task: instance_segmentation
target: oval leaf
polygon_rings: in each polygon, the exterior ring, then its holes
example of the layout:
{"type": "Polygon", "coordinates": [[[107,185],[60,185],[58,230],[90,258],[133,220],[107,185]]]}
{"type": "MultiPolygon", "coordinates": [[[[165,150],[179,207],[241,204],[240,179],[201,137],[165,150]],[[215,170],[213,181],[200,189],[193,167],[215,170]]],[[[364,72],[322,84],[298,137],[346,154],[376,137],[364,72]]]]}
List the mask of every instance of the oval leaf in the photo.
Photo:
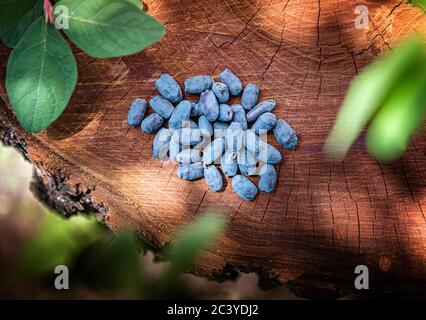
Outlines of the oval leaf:
{"type": "Polygon", "coordinates": [[[46,128],[59,117],[67,105],[76,85],[77,77],[77,66],[70,47],[65,40],[53,26],[45,23],[42,16],[32,24],[32,25],[10,55],[7,68],[6,87],[10,102],[23,128],[30,132],[37,133],[46,128]]]}
{"type": "Polygon", "coordinates": [[[133,54],[142,50],[162,37],[165,33],[165,29],[162,24],[150,16],[130,1],[116,0],[62,0],[56,4],[68,7],[68,14],[63,13],[60,17],[69,21],[69,28],[64,31],[76,45],[90,55],[97,58],[107,58],[133,54]]]}

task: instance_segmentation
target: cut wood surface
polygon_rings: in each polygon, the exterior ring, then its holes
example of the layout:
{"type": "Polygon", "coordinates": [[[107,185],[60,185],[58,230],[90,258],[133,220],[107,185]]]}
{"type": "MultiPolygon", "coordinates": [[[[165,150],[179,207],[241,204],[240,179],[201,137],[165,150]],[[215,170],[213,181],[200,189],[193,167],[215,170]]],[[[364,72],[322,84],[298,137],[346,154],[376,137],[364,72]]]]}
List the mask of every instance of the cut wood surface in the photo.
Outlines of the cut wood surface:
{"type": "MultiPolygon", "coordinates": [[[[426,185],[426,135],[417,136],[401,160],[391,165],[380,164],[367,154],[361,137],[342,164],[323,160],[322,147],[335,119],[350,82],[363,67],[415,30],[426,33],[426,19],[420,9],[399,1],[316,1],[240,0],[162,1],[146,1],[148,12],[166,25],[168,34],[159,42],[137,55],[109,60],[93,59],[74,47],[79,67],[79,84],[66,111],[50,128],[40,134],[30,135],[21,130],[10,109],[2,80],[0,118],[0,137],[5,143],[17,146],[35,166],[35,179],[32,188],[41,199],[64,215],[70,215],[78,211],[95,212],[114,230],[129,226],[137,229],[154,248],[160,248],[168,242],[179,227],[210,208],[221,208],[230,218],[229,228],[213,248],[198,260],[193,272],[205,276],[221,278],[228,276],[235,270],[258,272],[264,286],[271,283],[286,284],[299,295],[310,297],[335,297],[354,292],[355,265],[366,264],[370,271],[370,289],[363,295],[385,293],[426,294],[426,185]],[[154,82],[162,72],[170,73],[182,84],[185,78],[199,74],[217,75],[225,68],[231,68],[245,83],[256,82],[261,87],[261,99],[274,98],[279,102],[274,114],[287,120],[299,134],[300,142],[296,151],[283,152],[285,159],[279,166],[279,184],[272,194],[262,193],[252,202],[243,201],[232,192],[229,179],[225,191],[220,193],[208,191],[204,180],[193,182],[182,181],[177,177],[175,164],[155,160],[150,155],[153,136],[127,126],[126,117],[129,105],[137,97],[148,99],[155,94],[154,82]],[[354,28],[355,5],[367,5],[370,18],[369,29],[354,28]]],[[[1,79],[5,77],[8,49],[1,47],[1,79]]]]}

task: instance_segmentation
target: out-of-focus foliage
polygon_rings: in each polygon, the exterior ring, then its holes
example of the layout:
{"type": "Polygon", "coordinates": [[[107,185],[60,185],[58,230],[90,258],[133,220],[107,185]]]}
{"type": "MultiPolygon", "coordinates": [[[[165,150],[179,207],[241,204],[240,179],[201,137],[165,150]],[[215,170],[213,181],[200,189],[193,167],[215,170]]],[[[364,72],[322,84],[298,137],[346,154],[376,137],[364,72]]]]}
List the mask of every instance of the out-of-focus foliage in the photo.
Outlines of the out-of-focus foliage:
{"type": "Polygon", "coordinates": [[[175,288],[180,275],[189,269],[196,259],[217,237],[224,230],[225,220],[223,215],[211,212],[201,216],[184,227],[178,234],[172,245],[167,250],[168,267],[156,278],[150,278],[143,274],[135,234],[131,232],[122,232],[115,235],[99,224],[95,219],[80,215],[67,220],[52,214],[47,217],[25,250],[19,267],[20,275],[25,275],[40,278],[52,276],[54,268],[58,265],[65,265],[69,267],[74,277],[79,279],[91,287],[112,290],[122,290],[135,293],[144,298],[158,298],[170,296],[175,288]]]}
{"type": "Polygon", "coordinates": [[[79,254],[88,246],[100,238],[104,234],[103,228],[93,217],[81,216],[74,216],[67,221],[56,214],[47,214],[34,238],[28,245],[24,251],[21,262],[18,268],[19,275],[22,277],[29,276],[38,276],[50,273],[50,275],[57,265],[72,265],[79,254]]]}
{"type": "Polygon", "coordinates": [[[384,161],[391,161],[397,158],[404,152],[410,137],[423,121],[426,108],[426,101],[423,94],[426,90],[425,66],[426,56],[423,40],[419,36],[415,36],[408,41],[365,68],[352,84],[340,111],[333,129],[326,142],[325,151],[337,159],[342,159],[346,154],[367,123],[372,122],[368,132],[368,147],[371,153],[378,159],[384,161]]]}
{"type": "Polygon", "coordinates": [[[426,0],[410,0],[409,2],[414,5],[418,5],[420,7],[424,10],[426,10],[426,0]]]}

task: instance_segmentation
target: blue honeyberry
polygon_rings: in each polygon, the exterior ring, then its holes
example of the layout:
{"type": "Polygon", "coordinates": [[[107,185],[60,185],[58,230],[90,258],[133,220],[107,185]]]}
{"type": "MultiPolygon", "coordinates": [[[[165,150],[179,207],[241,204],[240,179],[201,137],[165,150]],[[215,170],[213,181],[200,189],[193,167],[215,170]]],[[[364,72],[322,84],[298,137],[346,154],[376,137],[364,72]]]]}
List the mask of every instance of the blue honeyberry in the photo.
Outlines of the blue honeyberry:
{"type": "Polygon", "coordinates": [[[228,87],[229,91],[232,96],[236,96],[240,94],[243,88],[242,85],[241,81],[233,72],[228,69],[225,69],[219,76],[222,83],[223,83],[228,87]]]}
{"type": "Polygon", "coordinates": [[[146,112],[147,106],[147,102],[143,99],[139,99],[139,98],[134,100],[129,109],[128,113],[128,117],[127,119],[129,126],[136,127],[140,125],[146,112]]]}
{"type": "Polygon", "coordinates": [[[277,120],[276,116],[273,114],[269,112],[268,112],[261,115],[252,126],[252,130],[254,130],[256,134],[260,135],[259,134],[268,132],[274,128],[276,124],[277,120]]]}
{"type": "Polygon", "coordinates": [[[201,131],[202,135],[206,137],[207,136],[211,137],[213,134],[213,128],[211,123],[207,118],[207,117],[203,115],[199,117],[198,122],[198,126],[201,131]]]}
{"type": "Polygon", "coordinates": [[[141,126],[141,130],[146,133],[150,133],[157,132],[161,127],[163,123],[163,118],[156,113],[153,113],[147,117],[142,121],[141,126]]]}
{"type": "Polygon", "coordinates": [[[225,141],[224,137],[220,137],[211,142],[204,150],[203,153],[203,162],[205,165],[209,165],[214,163],[222,156],[225,151],[225,141]]]}
{"type": "Polygon", "coordinates": [[[180,163],[192,163],[201,162],[201,160],[200,151],[195,149],[188,149],[181,151],[176,157],[176,161],[180,163]]]}
{"type": "Polygon", "coordinates": [[[191,104],[188,100],[183,100],[177,105],[172,114],[169,120],[169,128],[173,129],[174,130],[182,128],[184,122],[189,120],[191,111],[191,104]]]}
{"type": "Polygon", "coordinates": [[[289,126],[287,122],[281,119],[279,120],[278,120],[273,130],[275,136],[280,145],[284,147],[285,149],[290,150],[294,149],[296,147],[298,140],[298,138],[296,134],[293,129],[289,126]]]}
{"type": "Polygon", "coordinates": [[[204,175],[204,168],[201,162],[190,164],[184,163],[186,164],[180,164],[178,170],[177,168],[177,173],[178,175],[181,179],[191,181],[199,179],[203,177],[204,175]]]}
{"type": "Polygon", "coordinates": [[[213,82],[213,78],[210,76],[204,75],[200,75],[198,76],[190,77],[184,81],[185,91],[188,94],[199,94],[203,92],[212,88],[213,82]]]}
{"type": "Polygon", "coordinates": [[[219,105],[219,115],[217,120],[219,121],[228,122],[232,120],[233,116],[233,111],[231,107],[228,105],[223,103],[219,105]]]}
{"type": "Polygon", "coordinates": [[[202,141],[203,137],[200,130],[199,129],[189,128],[185,128],[179,129],[175,131],[178,136],[180,145],[181,145],[186,148],[187,147],[193,146],[198,144],[202,141]]]}
{"type": "Polygon", "coordinates": [[[257,186],[246,177],[241,175],[236,175],[232,180],[232,187],[234,191],[238,196],[247,201],[249,201],[253,200],[256,196],[258,192],[257,186]]]}
{"type": "Polygon", "coordinates": [[[214,94],[211,90],[210,90],[203,92],[200,97],[200,103],[201,109],[203,113],[207,118],[208,120],[212,122],[216,121],[219,115],[219,105],[215,95],[214,94]]]}
{"type": "Polygon", "coordinates": [[[264,192],[271,192],[274,190],[277,180],[277,173],[273,165],[267,164],[265,168],[261,174],[259,180],[259,189],[264,192]]]}
{"type": "Polygon", "coordinates": [[[257,175],[257,162],[253,154],[250,152],[246,150],[241,150],[237,155],[237,160],[240,172],[244,175],[247,176],[257,175]]]}
{"type": "Polygon", "coordinates": [[[161,117],[165,119],[169,119],[174,109],[173,105],[167,100],[160,96],[154,96],[150,101],[149,103],[154,112],[161,116],[161,117]]]}
{"type": "Polygon", "coordinates": [[[274,109],[276,105],[276,101],[274,99],[270,99],[262,102],[257,105],[247,113],[246,117],[248,122],[253,122],[257,120],[261,115],[265,113],[270,112],[274,109]]]}
{"type": "Polygon", "coordinates": [[[219,103],[223,104],[227,102],[229,99],[229,90],[227,86],[223,83],[219,82],[215,82],[212,87],[212,90],[216,97],[219,103]]]}
{"type": "Polygon", "coordinates": [[[219,192],[223,187],[223,179],[221,174],[217,167],[213,165],[210,166],[205,168],[204,171],[204,176],[206,180],[207,185],[210,190],[214,192],[219,192]]]}
{"type": "Polygon", "coordinates": [[[248,126],[245,112],[242,106],[238,104],[234,104],[233,106],[232,104],[233,115],[232,122],[236,122],[240,124],[243,130],[247,130],[248,126]]]}
{"type": "Polygon", "coordinates": [[[237,154],[229,151],[226,151],[222,157],[221,160],[221,168],[225,176],[232,177],[236,175],[238,171],[237,154]]]}
{"type": "Polygon", "coordinates": [[[157,159],[160,160],[166,160],[167,158],[167,154],[169,150],[169,145],[173,131],[169,129],[165,128],[161,128],[156,135],[153,142],[152,147],[152,156],[157,159]]]}
{"type": "Polygon", "coordinates": [[[183,96],[182,93],[181,89],[179,85],[173,77],[168,74],[161,74],[159,79],[155,81],[156,88],[161,95],[166,99],[172,103],[177,103],[181,101],[183,96]]]}
{"type": "Polygon", "coordinates": [[[215,138],[219,138],[226,135],[226,132],[229,126],[227,123],[219,121],[216,121],[213,125],[214,132],[214,136],[215,138]]]}
{"type": "Polygon", "coordinates": [[[240,124],[236,122],[232,122],[229,127],[226,133],[227,152],[228,151],[235,153],[241,150],[243,146],[243,132],[242,128],[240,124]]]}
{"type": "Polygon", "coordinates": [[[193,117],[194,118],[199,116],[203,114],[202,113],[199,102],[192,102],[191,105],[191,117],[193,117]]]}
{"type": "Polygon", "coordinates": [[[176,161],[176,159],[177,155],[181,152],[180,135],[178,131],[174,131],[171,137],[169,144],[169,159],[172,161],[176,161]]]}
{"type": "Polygon", "coordinates": [[[249,83],[245,88],[242,95],[241,102],[242,106],[247,110],[250,110],[255,106],[259,96],[259,89],[257,85],[253,83],[249,83]]]}

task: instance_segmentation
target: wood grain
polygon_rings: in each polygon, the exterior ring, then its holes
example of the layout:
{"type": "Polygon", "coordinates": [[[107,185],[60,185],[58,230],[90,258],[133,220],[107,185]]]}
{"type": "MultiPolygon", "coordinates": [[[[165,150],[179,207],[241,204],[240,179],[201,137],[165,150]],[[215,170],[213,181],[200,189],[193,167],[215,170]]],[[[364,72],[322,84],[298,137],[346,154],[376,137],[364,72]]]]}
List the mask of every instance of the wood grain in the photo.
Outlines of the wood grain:
{"type": "MultiPolygon", "coordinates": [[[[135,227],[156,249],[168,242],[177,228],[210,208],[222,208],[230,218],[229,229],[216,246],[199,259],[192,272],[211,277],[224,277],[232,270],[256,271],[264,281],[287,285],[299,295],[311,297],[336,297],[356,291],[353,285],[355,265],[364,264],[370,268],[371,290],[361,295],[385,293],[424,294],[426,290],[426,219],[425,214],[426,144],[425,135],[416,136],[404,158],[392,165],[379,164],[366,153],[361,136],[343,163],[326,163],[321,152],[324,141],[332,126],[349,84],[360,69],[415,30],[426,33],[426,20],[421,10],[399,1],[311,1],[245,0],[157,1],[147,1],[148,11],[167,26],[167,35],[159,42],[137,55],[109,60],[93,59],[73,47],[79,66],[78,87],[65,113],[46,131],[37,135],[26,134],[20,129],[8,107],[0,107],[0,137],[4,142],[18,146],[35,167],[36,177],[33,189],[44,201],[66,215],[81,211],[95,211],[114,230],[125,227],[135,227]],[[186,182],[177,178],[175,165],[154,160],[150,155],[152,136],[126,126],[126,115],[130,102],[137,97],[150,98],[154,93],[154,81],[163,71],[172,74],[181,84],[187,76],[199,74],[217,75],[226,67],[234,70],[244,82],[255,81],[261,86],[261,99],[274,98],[279,102],[275,114],[289,121],[301,138],[297,151],[285,152],[285,160],[279,167],[279,187],[271,194],[262,193],[252,202],[241,201],[228,187],[221,194],[208,191],[204,181],[186,182]],[[358,30],[354,28],[355,5],[366,4],[370,15],[369,30],[358,30]]],[[[5,67],[9,50],[2,47],[0,53],[2,63],[1,80],[5,75],[5,67]]],[[[2,87],[1,96],[7,106],[7,97],[2,87]]]]}

